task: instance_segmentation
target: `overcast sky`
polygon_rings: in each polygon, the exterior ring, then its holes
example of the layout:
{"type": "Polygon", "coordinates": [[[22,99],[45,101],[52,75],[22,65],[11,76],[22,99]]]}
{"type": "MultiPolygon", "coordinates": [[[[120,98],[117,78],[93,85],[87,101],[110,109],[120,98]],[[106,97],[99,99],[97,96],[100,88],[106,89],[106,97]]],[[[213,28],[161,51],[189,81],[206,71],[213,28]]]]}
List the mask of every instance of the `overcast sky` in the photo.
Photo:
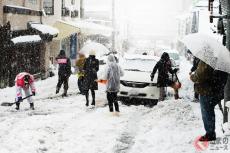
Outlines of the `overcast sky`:
{"type": "MultiPolygon", "coordinates": [[[[125,20],[128,21],[131,26],[132,30],[136,33],[147,34],[152,33],[158,35],[163,35],[167,34],[172,35],[177,31],[176,27],[177,25],[176,20],[177,16],[185,12],[185,10],[189,10],[190,5],[193,0],[115,0],[116,6],[116,20],[118,24],[125,20]]],[[[85,0],[85,5],[86,9],[89,8],[96,8],[104,10],[111,10],[112,3],[111,0],[85,0]]]]}

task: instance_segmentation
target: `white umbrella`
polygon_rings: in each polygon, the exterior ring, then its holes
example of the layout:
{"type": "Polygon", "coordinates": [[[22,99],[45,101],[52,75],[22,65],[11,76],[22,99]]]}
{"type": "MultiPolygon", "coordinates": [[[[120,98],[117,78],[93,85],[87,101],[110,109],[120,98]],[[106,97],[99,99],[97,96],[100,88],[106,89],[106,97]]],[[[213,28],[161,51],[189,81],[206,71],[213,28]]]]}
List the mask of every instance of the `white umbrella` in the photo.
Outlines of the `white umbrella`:
{"type": "Polygon", "coordinates": [[[230,73],[230,53],[228,49],[224,46],[216,39],[213,37],[209,35],[198,33],[194,34],[190,34],[186,36],[185,37],[182,41],[190,51],[191,51],[193,55],[212,67],[212,68],[226,72],[230,73]]]}
{"type": "Polygon", "coordinates": [[[110,52],[108,48],[107,48],[103,45],[99,43],[93,42],[88,42],[80,49],[79,53],[82,53],[86,55],[87,56],[91,50],[94,50],[96,54],[97,57],[100,57],[104,55],[109,53],[110,52]]]}

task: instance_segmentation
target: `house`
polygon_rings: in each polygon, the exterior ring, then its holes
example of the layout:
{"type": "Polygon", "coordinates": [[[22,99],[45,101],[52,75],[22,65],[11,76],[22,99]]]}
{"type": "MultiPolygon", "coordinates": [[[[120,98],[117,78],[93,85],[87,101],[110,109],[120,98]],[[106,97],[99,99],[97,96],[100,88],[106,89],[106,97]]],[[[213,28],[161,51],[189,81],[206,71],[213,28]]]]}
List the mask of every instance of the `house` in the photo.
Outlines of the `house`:
{"type": "Polygon", "coordinates": [[[0,7],[1,8],[0,15],[0,24],[2,25],[0,29],[1,35],[1,39],[0,43],[2,54],[0,55],[3,62],[1,65],[0,71],[5,72],[0,74],[0,87],[10,86],[14,85],[14,79],[17,73],[24,71],[29,72],[33,74],[39,74],[40,78],[45,78],[49,76],[49,60],[51,43],[53,38],[57,36],[59,32],[57,29],[42,23],[43,15],[42,9],[44,1],[34,0],[0,0],[0,7]]]}

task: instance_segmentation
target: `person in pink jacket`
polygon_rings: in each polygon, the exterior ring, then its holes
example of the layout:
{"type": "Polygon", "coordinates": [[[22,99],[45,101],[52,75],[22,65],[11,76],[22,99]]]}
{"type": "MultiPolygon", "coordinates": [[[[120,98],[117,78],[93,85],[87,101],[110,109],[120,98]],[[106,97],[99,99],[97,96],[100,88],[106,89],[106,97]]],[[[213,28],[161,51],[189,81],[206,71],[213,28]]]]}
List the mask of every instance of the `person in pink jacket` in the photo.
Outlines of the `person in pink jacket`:
{"type": "MultiPolygon", "coordinates": [[[[22,89],[24,92],[26,97],[27,96],[31,95],[35,96],[36,91],[34,83],[34,79],[33,75],[30,74],[26,72],[22,72],[18,74],[15,79],[16,95],[16,110],[19,110],[20,102],[22,102],[22,89]]],[[[34,104],[32,98],[33,97],[28,97],[27,99],[30,105],[30,109],[34,110],[34,104]]]]}

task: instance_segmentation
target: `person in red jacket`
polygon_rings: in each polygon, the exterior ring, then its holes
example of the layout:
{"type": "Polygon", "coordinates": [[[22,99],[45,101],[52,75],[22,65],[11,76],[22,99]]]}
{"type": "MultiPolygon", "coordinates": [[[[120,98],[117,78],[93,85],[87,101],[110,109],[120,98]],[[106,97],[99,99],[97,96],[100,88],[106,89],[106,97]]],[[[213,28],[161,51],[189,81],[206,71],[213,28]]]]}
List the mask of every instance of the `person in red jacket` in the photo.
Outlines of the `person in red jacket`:
{"type": "MultiPolygon", "coordinates": [[[[35,95],[36,91],[34,83],[34,79],[33,75],[30,74],[26,72],[21,72],[23,73],[19,73],[16,77],[15,79],[16,95],[16,110],[19,110],[20,102],[22,102],[22,89],[24,92],[26,97],[27,96],[31,95],[31,92],[34,97],[35,95]]],[[[34,110],[34,104],[32,98],[33,97],[28,97],[28,99],[27,99],[30,105],[30,109],[34,110]]]]}

